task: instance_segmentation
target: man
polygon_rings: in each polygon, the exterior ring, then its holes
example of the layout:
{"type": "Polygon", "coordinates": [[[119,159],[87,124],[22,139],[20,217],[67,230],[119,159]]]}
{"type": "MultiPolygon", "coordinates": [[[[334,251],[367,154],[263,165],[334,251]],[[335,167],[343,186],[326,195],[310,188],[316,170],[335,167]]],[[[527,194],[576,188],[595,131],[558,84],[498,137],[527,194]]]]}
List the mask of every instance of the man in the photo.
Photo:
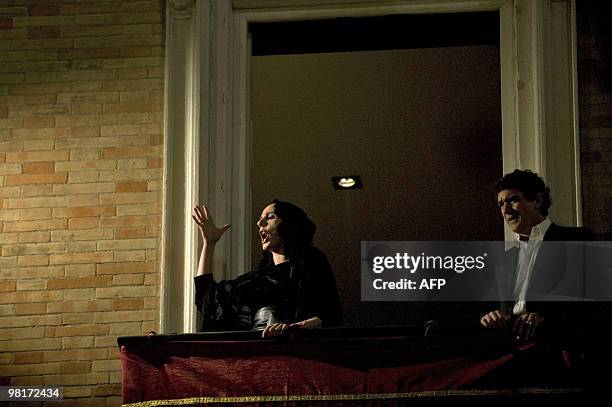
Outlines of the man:
{"type": "Polygon", "coordinates": [[[551,205],[550,190],[536,173],[526,170],[517,170],[506,175],[496,183],[497,201],[502,216],[510,229],[516,236],[516,246],[509,250],[505,255],[502,281],[508,290],[498,309],[489,312],[481,318],[480,322],[485,328],[512,329],[518,337],[525,340],[530,339],[545,327],[553,335],[568,327],[574,319],[576,306],[555,302],[530,301],[534,298],[542,300],[542,293],[548,288],[554,287],[562,278],[568,254],[565,246],[560,243],[542,247],[542,241],[583,241],[594,240],[593,234],[588,228],[564,227],[552,223],[548,216],[548,210],[551,205]],[[514,301],[503,301],[511,297],[514,301]]]}

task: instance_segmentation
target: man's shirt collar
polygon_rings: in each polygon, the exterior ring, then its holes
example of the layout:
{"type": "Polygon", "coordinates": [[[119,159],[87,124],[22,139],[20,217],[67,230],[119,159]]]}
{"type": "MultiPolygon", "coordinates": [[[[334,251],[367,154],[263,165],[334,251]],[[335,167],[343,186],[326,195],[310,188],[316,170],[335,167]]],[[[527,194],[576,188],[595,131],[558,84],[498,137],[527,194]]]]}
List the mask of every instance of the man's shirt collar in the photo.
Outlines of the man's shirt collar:
{"type": "MultiPolygon", "coordinates": [[[[530,233],[529,241],[543,241],[545,235],[552,223],[550,219],[547,216],[543,221],[533,227],[530,233]]],[[[527,243],[520,240],[520,235],[516,233],[515,237],[517,241],[517,246],[520,246],[521,242],[523,244],[527,243]]]]}

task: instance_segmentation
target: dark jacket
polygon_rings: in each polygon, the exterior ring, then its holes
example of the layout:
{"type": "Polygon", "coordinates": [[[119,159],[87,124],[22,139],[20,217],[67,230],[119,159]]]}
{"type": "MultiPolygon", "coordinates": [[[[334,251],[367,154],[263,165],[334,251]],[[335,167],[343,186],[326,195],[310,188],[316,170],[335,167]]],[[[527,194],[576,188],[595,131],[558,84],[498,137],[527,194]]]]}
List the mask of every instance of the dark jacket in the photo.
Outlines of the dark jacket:
{"type": "Polygon", "coordinates": [[[233,280],[215,282],[211,274],[195,277],[195,302],[201,316],[200,325],[206,331],[241,330],[252,329],[257,311],[265,307],[274,308],[275,319],[287,323],[297,322],[316,316],[320,318],[324,327],[338,326],[341,321],[341,308],[334,276],[325,254],[311,245],[301,253],[294,256],[288,262],[275,266],[271,261],[262,263],[257,270],[246,273],[233,280]]]}
{"type": "MultiPolygon", "coordinates": [[[[552,223],[546,233],[536,259],[526,295],[526,302],[527,312],[535,312],[544,317],[543,331],[547,331],[551,335],[559,334],[568,327],[580,322],[583,311],[584,285],[584,246],[580,242],[594,240],[594,235],[590,229],[582,227],[565,227],[552,223]]],[[[503,281],[502,296],[500,307],[501,311],[508,315],[512,315],[514,301],[503,301],[512,297],[512,291],[516,280],[519,252],[518,246],[506,251],[501,277],[497,281],[503,281]]]]}

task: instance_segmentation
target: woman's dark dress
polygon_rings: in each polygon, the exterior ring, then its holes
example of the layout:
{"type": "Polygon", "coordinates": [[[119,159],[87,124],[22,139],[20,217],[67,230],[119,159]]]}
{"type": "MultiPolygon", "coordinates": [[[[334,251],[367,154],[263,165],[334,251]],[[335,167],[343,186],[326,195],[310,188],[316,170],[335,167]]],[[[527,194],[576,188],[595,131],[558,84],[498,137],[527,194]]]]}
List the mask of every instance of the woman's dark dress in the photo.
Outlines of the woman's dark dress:
{"type": "Polygon", "coordinates": [[[210,273],[195,278],[196,293],[195,298],[196,305],[201,314],[201,326],[204,331],[247,330],[252,328],[255,313],[263,307],[276,307],[276,319],[289,323],[297,322],[316,316],[320,318],[324,327],[337,326],[341,321],[341,310],[335,280],[327,258],[321,251],[311,246],[301,254],[287,262],[277,265],[271,262],[258,270],[249,272],[233,280],[226,280],[216,283],[210,273]]]}

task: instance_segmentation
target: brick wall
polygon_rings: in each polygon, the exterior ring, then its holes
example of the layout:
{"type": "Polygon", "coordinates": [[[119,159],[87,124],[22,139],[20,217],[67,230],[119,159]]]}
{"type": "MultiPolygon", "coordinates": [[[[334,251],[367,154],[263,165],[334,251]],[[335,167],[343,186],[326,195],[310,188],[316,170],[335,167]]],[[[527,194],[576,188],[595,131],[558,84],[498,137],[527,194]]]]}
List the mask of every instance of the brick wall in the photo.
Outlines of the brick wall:
{"type": "Polygon", "coordinates": [[[120,403],[120,368],[116,338],[120,335],[140,334],[158,329],[161,202],[163,105],[163,0],[126,1],[108,0],[1,0],[0,9],[0,376],[9,376],[13,385],[64,385],[64,395],[78,405],[115,405],[120,403]]]}
{"type": "Polygon", "coordinates": [[[612,240],[612,65],[612,32],[607,2],[592,0],[577,0],[578,56],[579,84],[579,108],[582,174],[583,212],[584,225],[591,227],[601,240],[612,240]]]}

